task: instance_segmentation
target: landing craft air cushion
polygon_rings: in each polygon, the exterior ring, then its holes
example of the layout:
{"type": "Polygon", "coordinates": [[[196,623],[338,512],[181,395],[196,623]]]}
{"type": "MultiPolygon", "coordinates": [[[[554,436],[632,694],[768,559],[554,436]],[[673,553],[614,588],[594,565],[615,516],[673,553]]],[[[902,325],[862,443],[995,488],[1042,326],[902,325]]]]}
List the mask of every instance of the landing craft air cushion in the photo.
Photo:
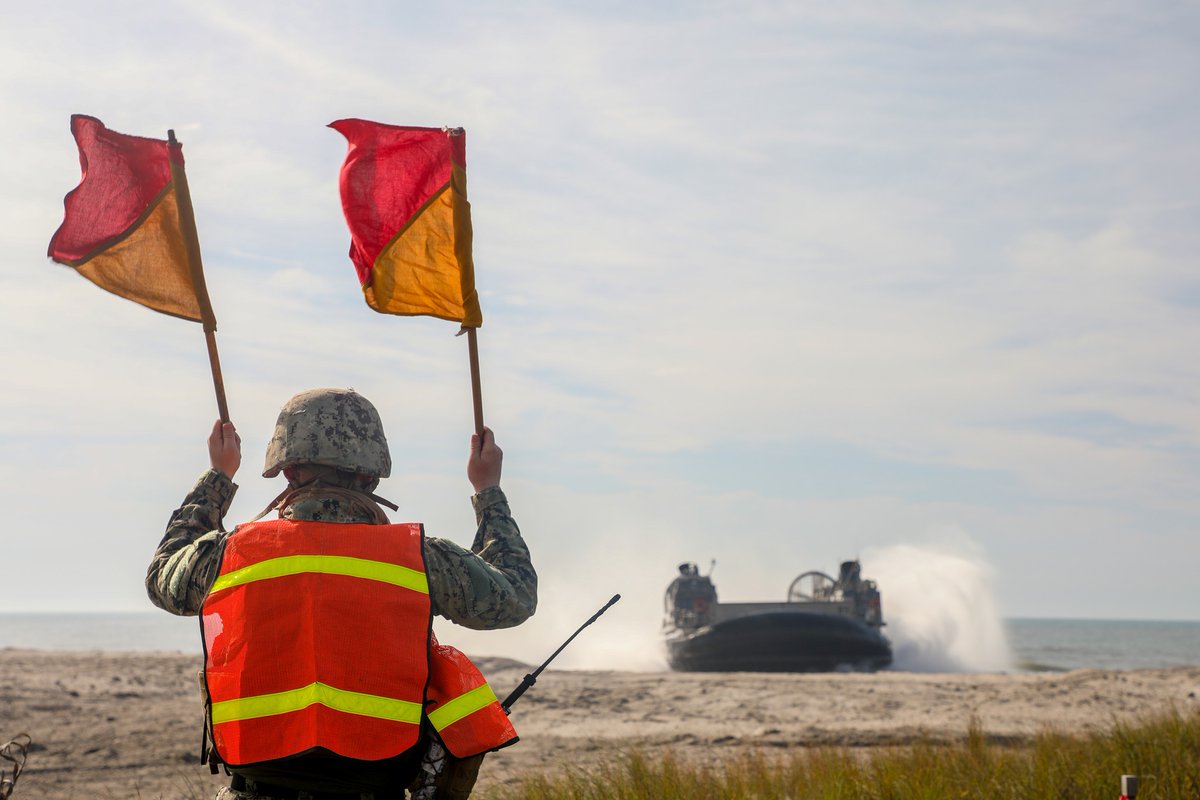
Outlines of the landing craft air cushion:
{"type": "Polygon", "coordinates": [[[859,561],[843,561],[837,580],[820,571],[804,572],[790,583],[786,602],[720,603],[710,576],[700,575],[694,563],[684,563],[666,592],[664,629],[669,665],[676,671],[734,671],[801,672],[844,670],[871,671],[889,666],[892,660],[891,645],[881,631],[883,624],[879,592],[874,581],[862,579],[859,561]]]}

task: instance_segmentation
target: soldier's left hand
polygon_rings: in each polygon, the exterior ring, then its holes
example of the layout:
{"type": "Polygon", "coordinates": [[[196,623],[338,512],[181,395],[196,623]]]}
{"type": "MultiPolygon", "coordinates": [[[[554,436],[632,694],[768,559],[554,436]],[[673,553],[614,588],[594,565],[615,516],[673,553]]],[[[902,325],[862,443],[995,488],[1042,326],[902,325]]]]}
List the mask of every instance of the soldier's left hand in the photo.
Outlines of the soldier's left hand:
{"type": "Polygon", "coordinates": [[[468,478],[477,492],[492,486],[498,486],[501,478],[503,453],[495,442],[494,434],[490,428],[483,427],[482,442],[479,435],[472,435],[471,440],[471,449],[467,467],[468,478]]]}

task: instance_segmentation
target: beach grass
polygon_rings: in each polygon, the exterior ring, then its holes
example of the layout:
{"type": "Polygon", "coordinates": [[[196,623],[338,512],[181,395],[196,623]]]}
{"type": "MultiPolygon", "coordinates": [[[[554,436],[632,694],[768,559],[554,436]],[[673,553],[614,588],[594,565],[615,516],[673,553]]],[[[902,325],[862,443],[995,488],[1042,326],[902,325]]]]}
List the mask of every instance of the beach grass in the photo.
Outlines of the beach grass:
{"type": "Polygon", "coordinates": [[[564,772],[531,777],[516,785],[494,788],[485,795],[490,800],[647,800],[654,798],[695,798],[699,800],[739,800],[777,798],[824,800],[1060,800],[1118,798],[1122,774],[1141,775],[1140,799],[1200,800],[1200,712],[1175,712],[1134,724],[1116,722],[1100,733],[1073,735],[1048,731],[1021,743],[991,739],[976,720],[971,723],[961,742],[950,744],[921,740],[902,746],[864,749],[840,748],[795,749],[783,755],[755,752],[724,761],[700,764],[694,760],[630,750],[594,768],[573,768],[564,772]]]}

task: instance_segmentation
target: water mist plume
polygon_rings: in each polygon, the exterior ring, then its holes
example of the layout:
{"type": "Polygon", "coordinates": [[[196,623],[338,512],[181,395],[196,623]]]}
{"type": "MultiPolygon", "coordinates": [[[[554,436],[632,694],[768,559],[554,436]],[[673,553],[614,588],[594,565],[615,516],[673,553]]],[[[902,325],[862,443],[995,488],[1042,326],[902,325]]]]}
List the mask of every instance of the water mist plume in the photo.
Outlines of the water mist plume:
{"type": "Polygon", "coordinates": [[[886,636],[892,641],[894,654],[893,669],[922,672],[948,672],[1003,671],[1012,669],[1012,658],[1005,629],[992,593],[989,567],[979,559],[933,547],[898,545],[864,555],[864,573],[877,581],[882,594],[886,636]]]}

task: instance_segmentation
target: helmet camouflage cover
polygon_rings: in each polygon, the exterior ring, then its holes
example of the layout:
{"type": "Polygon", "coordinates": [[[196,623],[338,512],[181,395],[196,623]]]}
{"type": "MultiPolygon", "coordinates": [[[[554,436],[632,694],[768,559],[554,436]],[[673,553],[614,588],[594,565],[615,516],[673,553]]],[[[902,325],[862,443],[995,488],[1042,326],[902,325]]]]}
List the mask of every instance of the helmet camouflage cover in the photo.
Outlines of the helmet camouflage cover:
{"type": "Polygon", "coordinates": [[[321,388],[302,392],[288,401],[280,411],[275,429],[267,448],[263,477],[275,477],[285,467],[301,464],[321,465],[382,478],[390,476],[391,460],[381,420],[374,406],[362,396],[350,389],[321,388]]]}

